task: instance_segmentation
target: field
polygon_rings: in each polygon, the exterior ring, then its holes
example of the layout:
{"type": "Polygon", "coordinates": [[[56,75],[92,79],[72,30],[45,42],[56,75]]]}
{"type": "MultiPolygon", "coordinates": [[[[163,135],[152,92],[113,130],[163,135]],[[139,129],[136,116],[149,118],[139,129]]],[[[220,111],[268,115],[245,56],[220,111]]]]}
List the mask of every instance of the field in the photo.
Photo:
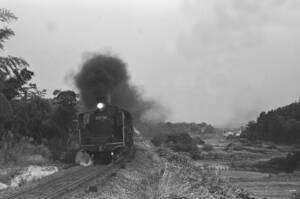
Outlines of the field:
{"type": "Polygon", "coordinates": [[[251,172],[240,171],[236,172],[234,171],[230,173],[231,179],[233,183],[246,189],[253,193],[262,198],[280,199],[287,198],[297,191],[300,187],[300,176],[299,174],[290,177],[277,175],[273,177],[265,176],[265,173],[251,172]]]}
{"type": "Polygon", "coordinates": [[[297,150],[297,148],[293,146],[275,145],[271,143],[250,143],[240,139],[226,139],[225,137],[218,135],[213,135],[206,137],[205,142],[214,146],[214,150],[208,153],[206,160],[199,160],[197,164],[212,165],[217,168],[218,166],[218,173],[234,185],[247,189],[250,192],[261,198],[281,199],[288,198],[293,194],[300,190],[300,171],[295,171],[291,173],[286,173],[281,171],[275,171],[268,168],[257,168],[256,164],[266,162],[273,158],[280,157],[284,157],[291,152],[297,150]]]}

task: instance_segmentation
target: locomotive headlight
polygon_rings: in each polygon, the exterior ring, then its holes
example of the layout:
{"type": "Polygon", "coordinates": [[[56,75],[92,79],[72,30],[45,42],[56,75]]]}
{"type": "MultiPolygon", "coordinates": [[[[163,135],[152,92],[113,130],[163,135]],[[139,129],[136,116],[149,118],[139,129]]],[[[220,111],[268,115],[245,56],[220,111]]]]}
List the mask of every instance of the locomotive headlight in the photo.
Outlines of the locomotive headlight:
{"type": "Polygon", "coordinates": [[[99,109],[103,109],[104,107],[104,103],[101,103],[101,102],[97,104],[97,108],[99,109]]]}

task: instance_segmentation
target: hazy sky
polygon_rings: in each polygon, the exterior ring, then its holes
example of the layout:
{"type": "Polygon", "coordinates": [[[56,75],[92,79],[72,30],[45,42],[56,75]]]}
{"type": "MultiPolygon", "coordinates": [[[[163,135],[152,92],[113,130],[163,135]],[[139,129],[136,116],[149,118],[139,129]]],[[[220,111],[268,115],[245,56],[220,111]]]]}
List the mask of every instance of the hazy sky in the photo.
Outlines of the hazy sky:
{"type": "Polygon", "coordinates": [[[291,103],[300,98],[300,1],[296,0],[111,0],[19,0],[0,0],[2,7],[10,9],[20,18],[9,26],[17,33],[6,45],[6,53],[23,57],[29,62],[36,75],[34,80],[40,88],[46,88],[50,94],[56,88],[75,88],[66,80],[67,74],[79,66],[85,52],[110,51],[118,54],[128,65],[133,82],[142,88],[147,96],[157,100],[170,109],[169,121],[207,122],[218,126],[239,125],[256,118],[259,112],[291,103]]]}

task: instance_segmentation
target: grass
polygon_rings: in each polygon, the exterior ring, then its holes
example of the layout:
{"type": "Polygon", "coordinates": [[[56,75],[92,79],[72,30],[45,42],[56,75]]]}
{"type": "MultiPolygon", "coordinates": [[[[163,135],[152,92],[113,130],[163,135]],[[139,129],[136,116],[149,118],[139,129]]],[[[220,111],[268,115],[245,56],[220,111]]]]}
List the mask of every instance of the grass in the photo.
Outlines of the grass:
{"type": "Polygon", "coordinates": [[[94,182],[92,184],[97,187],[98,193],[75,193],[70,198],[76,199],[77,198],[112,199],[118,198],[127,199],[185,199],[185,198],[192,199],[251,199],[250,195],[242,189],[233,187],[216,172],[200,167],[194,165],[192,159],[184,152],[175,152],[171,149],[164,146],[158,147],[154,147],[150,141],[140,140],[135,142],[137,149],[134,160],[128,163],[120,170],[104,185],[100,183],[94,182]]]}
{"type": "Polygon", "coordinates": [[[4,166],[7,165],[24,165],[22,166],[33,164],[38,165],[42,165],[47,163],[51,157],[51,154],[49,150],[43,145],[36,145],[32,144],[30,139],[25,137],[23,137],[17,141],[16,139],[2,139],[0,142],[0,165],[4,166]]]}
{"type": "Polygon", "coordinates": [[[155,152],[163,163],[160,166],[156,171],[149,172],[143,180],[143,184],[147,187],[146,191],[148,198],[162,199],[167,198],[225,198],[223,199],[236,198],[246,199],[251,198],[249,193],[242,189],[230,186],[228,181],[221,177],[218,173],[202,167],[198,167],[192,164],[192,159],[184,153],[177,153],[167,148],[160,147],[155,150],[155,152]]]}

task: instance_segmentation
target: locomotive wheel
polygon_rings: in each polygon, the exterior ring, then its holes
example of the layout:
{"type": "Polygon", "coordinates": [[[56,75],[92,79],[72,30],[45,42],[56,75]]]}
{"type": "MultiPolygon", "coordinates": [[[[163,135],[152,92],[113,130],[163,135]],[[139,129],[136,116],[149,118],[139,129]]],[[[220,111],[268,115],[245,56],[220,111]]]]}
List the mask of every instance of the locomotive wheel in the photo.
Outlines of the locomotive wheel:
{"type": "Polygon", "coordinates": [[[112,159],[113,161],[119,159],[120,155],[121,156],[124,149],[122,148],[118,148],[114,150],[111,152],[112,159]]]}

